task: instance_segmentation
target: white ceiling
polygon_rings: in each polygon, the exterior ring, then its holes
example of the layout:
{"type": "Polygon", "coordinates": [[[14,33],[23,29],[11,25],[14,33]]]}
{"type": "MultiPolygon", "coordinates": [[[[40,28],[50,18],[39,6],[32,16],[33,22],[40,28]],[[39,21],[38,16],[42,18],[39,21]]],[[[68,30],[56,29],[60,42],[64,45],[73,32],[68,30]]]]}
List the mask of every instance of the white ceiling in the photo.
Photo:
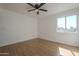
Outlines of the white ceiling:
{"type": "MultiPolygon", "coordinates": [[[[42,12],[41,10],[40,15],[37,16],[45,16],[58,13],[61,12],[72,9],[79,7],[79,3],[48,3],[44,5],[45,6],[40,7],[48,10],[48,12],[42,12]]],[[[33,8],[25,3],[1,3],[0,6],[1,7],[5,9],[6,9],[19,13],[32,16],[36,16],[36,12],[35,11],[31,12],[28,12],[26,11],[33,8]]]]}

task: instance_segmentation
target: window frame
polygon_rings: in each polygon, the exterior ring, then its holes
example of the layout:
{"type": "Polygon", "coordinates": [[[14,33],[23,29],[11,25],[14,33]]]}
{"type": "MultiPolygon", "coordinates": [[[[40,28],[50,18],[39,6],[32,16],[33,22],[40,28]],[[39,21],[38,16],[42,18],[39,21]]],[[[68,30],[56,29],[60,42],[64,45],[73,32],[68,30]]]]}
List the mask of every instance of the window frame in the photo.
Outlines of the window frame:
{"type": "Polygon", "coordinates": [[[56,32],[63,33],[77,33],[78,31],[78,25],[77,20],[78,22],[78,17],[75,13],[76,17],[76,27],[77,31],[73,32],[69,31],[70,32],[66,31],[67,25],[66,26],[67,21],[66,17],[70,16],[74,16],[75,15],[71,15],[59,17],[56,18],[58,22],[58,18],[65,18],[65,31],[60,32],[62,31],[58,31],[58,26],[57,24],[56,32]]]}

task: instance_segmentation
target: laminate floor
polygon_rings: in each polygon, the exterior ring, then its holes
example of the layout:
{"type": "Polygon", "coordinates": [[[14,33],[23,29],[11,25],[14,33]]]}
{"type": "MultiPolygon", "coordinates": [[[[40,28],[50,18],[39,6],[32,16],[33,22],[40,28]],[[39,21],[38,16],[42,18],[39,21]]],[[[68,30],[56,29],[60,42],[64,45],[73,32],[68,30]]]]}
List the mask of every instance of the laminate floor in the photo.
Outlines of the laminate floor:
{"type": "Polygon", "coordinates": [[[31,40],[18,43],[16,43],[14,44],[1,47],[0,48],[0,55],[3,56],[79,56],[79,48],[77,47],[75,47],[67,45],[54,42],[42,39],[36,38],[38,39],[33,39],[31,40]]]}

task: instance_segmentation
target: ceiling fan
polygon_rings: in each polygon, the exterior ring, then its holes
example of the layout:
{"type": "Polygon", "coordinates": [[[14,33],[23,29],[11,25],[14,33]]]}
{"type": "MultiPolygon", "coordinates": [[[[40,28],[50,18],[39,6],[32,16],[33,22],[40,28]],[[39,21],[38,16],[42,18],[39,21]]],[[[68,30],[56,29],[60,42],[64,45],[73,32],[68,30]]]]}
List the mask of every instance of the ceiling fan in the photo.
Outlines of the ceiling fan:
{"type": "Polygon", "coordinates": [[[37,15],[39,15],[39,11],[42,11],[47,12],[49,10],[41,9],[41,7],[45,4],[47,3],[43,3],[32,5],[34,4],[28,3],[26,3],[34,8],[35,9],[28,10],[28,12],[35,11],[36,11],[37,15]]]}

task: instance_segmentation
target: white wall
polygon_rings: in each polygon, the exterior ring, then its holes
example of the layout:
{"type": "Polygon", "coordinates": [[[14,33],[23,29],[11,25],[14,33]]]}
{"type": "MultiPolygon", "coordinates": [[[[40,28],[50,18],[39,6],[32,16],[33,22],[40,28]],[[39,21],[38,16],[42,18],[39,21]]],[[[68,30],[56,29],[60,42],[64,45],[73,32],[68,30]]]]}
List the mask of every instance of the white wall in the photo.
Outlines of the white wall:
{"type": "Polygon", "coordinates": [[[2,46],[14,43],[27,40],[34,38],[38,37],[37,36],[37,19],[26,15],[26,16],[21,14],[6,10],[2,9],[0,9],[0,46],[2,46]]]}
{"type": "Polygon", "coordinates": [[[77,23],[78,27],[79,30],[79,9],[77,9],[79,8],[75,9],[63,12],[53,15],[51,15],[44,17],[40,17],[38,21],[38,36],[41,38],[46,39],[52,41],[58,42],[71,45],[74,46],[78,46],[79,48],[79,31],[78,29],[78,33],[60,33],[56,32],[57,23],[55,22],[57,22],[56,19],[58,17],[64,16],[67,15],[72,15],[77,14],[78,16],[78,25],[77,23]]]}
{"type": "MultiPolygon", "coordinates": [[[[2,9],[0,9],[0,46],[2,46],[18,42],[23,41],[29,40],[30,39],[39,37],[40,38],[46,39],[52,41],[63,43],[68,44],[74,46],[78,46],[79,48],[79,33],[60,33],[56,32],[56,24],[57,26],[56,22],[56,18],[59,17],[66,15],[70,15],[77,14],[78,16],[78,23],[79,21],[79,9],[75,9],[64,12],[59,13],[54,15],[51,15],[44,17],[37,18],[31,17],[27,15],[26,16],[21,14],[6,10],[2,9]]],[[[77,24],[78,26],[78,30],[79,28],[79,23],[77,24]]]]}

